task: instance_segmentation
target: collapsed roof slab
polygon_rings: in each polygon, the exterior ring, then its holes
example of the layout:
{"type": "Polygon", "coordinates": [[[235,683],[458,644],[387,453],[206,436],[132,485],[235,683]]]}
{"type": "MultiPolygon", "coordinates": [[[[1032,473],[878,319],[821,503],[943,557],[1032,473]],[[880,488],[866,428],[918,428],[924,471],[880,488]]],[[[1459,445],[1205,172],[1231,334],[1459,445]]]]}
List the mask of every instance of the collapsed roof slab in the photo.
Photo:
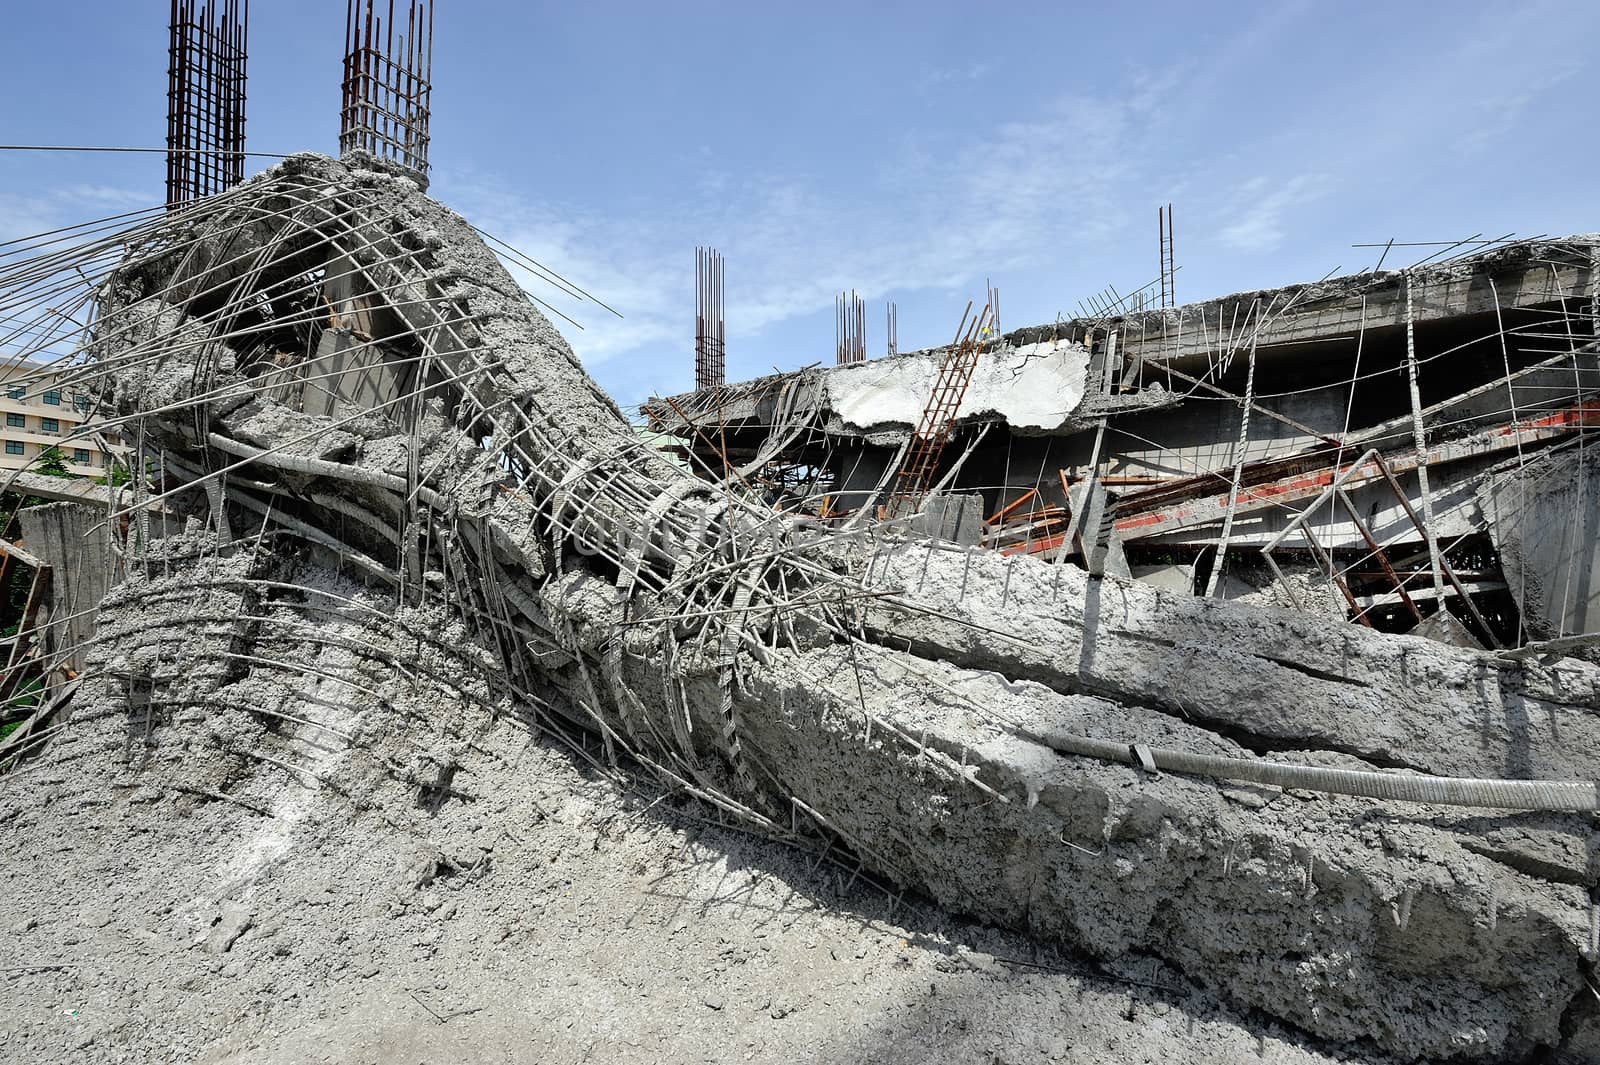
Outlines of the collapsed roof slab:
{"type": "MultiPolygon", "coordinates": [[[[1203,366],[1242,337],[1251,337],[1259,351],[1304,355],[1331,338],[1352,338],[1361,331],[1405,327],[1408,320],[1407,287],[1411,290],[1410,321],[1417,324],[1475,315],[1493,315],[1515,309],[1554,307],[1569,299],[1593,300],[1600,275],[1596,265],[1600,234],[1592,233],[1518,243],[1444,263],[1402,271],[1368,272],[1276,288],[1242,292],[1172,308],[1133,312],[1117,317],[1124,351],[1131,357],[1190,369],[1203,366]]],[[[1018,340],[1058,333],[1062,326],[1044,325],[1011,334],[1018,340]]],[[[1084,327],[1084,320],[1075,320],[1070,326],[1084,327]]]]}
{"type": "MultiPolygon", "coordinates": [[[[691,437],[697,430],[746,435],[776,428],[791,420],[811,416],[828,436],[888,446],[903,442],[921,420],[945,349],[933,349],[824,369],[813,368],[756,379],[744,384],[648,401],[643,407],[654,428],[691,437]]],[[[1013,347],[996,347],[977,361],[972,380],[954,416],[953,425],[997,421],[1019,435],[1058,435],[1076,432],[1111,410],[1151,409],[1177,402],[1159,387],[1142,396],[1102,395],[1088,348],[1068,340],[1041,340],[1013,347]]]]}
{"type": "MultiPolygon", "coordinates": [[[[1413,270],[1361,274],[1232,295],[1162,310],[1148,310],[1095,319],[1075,319],[1019,329],[999,338],[979,364],[972,397],[960,407],[957,423],[988,419],[1006,425],[1017,435],[1071,435],[1103,416],[1173,408],[1198,387],[1178,374],[1215,378],[1222,367],[1242,386],[1243,350],[1253,344],[1265,374],[1273,366],[1290,381],[1313,366],[1348,359],[1363,337],[1372,350],[1402,348],[1406,324],[1428,331],[1449,322],[1487,338],[1516,323],[1533,338],[1541,335],[1537,326],[1584,341],[1600,329],[1600,320],[1583,320],[1600,296],[1599,233],[1520,243],[1413,270]],[[1117,333],[1117,358],[1132,370],[1117,375],[1127,387],[1107,390],[1098,358],[1110,332],[1117,333]]],[[[778,425],[783,414],[812,414],[831,437],[898,444],[918,422],[943,347],[843,367],[795,371],[716,389],[648,401],[643,408],[654,427],[684,437],[713,424],[719,434],[749,436],[778,425]]],[[[1330,376],[1325,418],[1311,412],[1273,419],[1284,398],[1261,402],[1264,424],[1287,444],[1323,441],[1345,422],[1349,374],[1343,367],[1330,376]]],[[[1402,390],[1390,396],[1389,379],[1373,373],[1370,350],[1365,375],[1374,381],[1361,398],[1386,419],[1404,411],[1402,390]]],[[[1422,386],[1430,404],[1450,398],[1451,379],[1430,376],[1422,386]]],[[[1515,370],[1538,358],[1538,343],[1508,354],[1515,370]]],[[[1229,394],[1201,388],[1198,399],[1229,394]]]]}

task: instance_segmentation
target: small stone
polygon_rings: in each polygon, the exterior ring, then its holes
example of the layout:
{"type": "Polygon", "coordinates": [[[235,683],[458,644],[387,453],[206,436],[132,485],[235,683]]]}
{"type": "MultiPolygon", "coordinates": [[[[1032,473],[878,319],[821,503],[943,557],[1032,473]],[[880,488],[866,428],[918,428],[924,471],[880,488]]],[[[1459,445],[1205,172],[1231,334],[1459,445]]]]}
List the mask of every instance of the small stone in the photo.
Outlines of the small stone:
{"type": "Polygon", "coordinates": [[[983,952],[973,951],[962,954],[962,961],[972,970],[983,973],[995,973],[998,969],[998,960],[992,955],[983,952]]]}
{"type": "Polygon", "coordinates": [[[211,928],[206,937],[205,948],[209,953],[218,954],[226,953],[234,944],[254,923],[255,915],[246,908],[236,903],[230,903],[223,906],[214,920],[211,928]]]}

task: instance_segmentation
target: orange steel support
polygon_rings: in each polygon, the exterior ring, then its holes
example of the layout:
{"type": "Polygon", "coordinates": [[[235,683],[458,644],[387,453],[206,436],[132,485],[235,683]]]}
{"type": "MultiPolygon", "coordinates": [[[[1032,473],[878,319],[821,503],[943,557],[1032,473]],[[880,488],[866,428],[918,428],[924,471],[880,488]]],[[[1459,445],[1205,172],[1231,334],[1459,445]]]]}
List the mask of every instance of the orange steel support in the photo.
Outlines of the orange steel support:
{"type": "Polygon", "coordinates": [[[888,509],[891,514],[912,512],[920,507],[950,436],[955,415],[968,388],[981,353],[983,338],[992,321],[992,309],[986,304],[977,317],[968,322],[972,307],[969,300],[952,344],[946,351],[939,367],[929,400],[895,480],[888,509]]]}

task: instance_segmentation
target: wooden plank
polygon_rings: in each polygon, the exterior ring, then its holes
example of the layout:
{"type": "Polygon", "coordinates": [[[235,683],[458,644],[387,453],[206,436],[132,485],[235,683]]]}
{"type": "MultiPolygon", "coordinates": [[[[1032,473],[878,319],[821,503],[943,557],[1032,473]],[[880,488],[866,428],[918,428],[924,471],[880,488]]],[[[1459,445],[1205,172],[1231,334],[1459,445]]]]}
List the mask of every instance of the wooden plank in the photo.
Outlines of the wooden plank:
{"type": "Polygon", "coordinates": [[[4,556],[8,563],[13,559],[36,570],[49,568],[44,562],[29,552],[19,544],[4,541],[0,539],[0,556],[4,556]]]}
{"type": "Polygon", "coordinates": [[[985,520],[985,524],[992,525],[1003,522],[1008,515],[1037,494],[1037,489],[1031,488],[1004,507],[994,515],[985,520]]]}
{"type": "Polygon", "coordinates": [[[26,747],[31,745],[31,738],[42,732],[52,718],[69,703],[81,682],[74,680],[58,690],[47,699],[42,699],[38,708],[16,729],[0,742],[0,764],[26,747]]]}

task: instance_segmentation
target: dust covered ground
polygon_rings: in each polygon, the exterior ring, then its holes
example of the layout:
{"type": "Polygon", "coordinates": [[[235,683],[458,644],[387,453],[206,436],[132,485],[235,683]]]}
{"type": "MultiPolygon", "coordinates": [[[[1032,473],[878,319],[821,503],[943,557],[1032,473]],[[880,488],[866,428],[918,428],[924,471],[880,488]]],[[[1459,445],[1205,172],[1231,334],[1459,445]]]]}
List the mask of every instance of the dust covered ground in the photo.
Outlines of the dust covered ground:
{"type": "Polygon", "coordinates": [[[486,1062],[1267,1062],[1388,1061],[1356,1051],[1305,1047],[1276,1025],[1227,1010],[1153,959],[1106,969],[890,894],[838,864],[715,826],[702,805],[624,794],[553,741],[500,721],[464,748],[452,793],[436,803],[380,804],[360,812],[336,789],[268,765],[226,799],[153,785],[117,757],[128,723],[109,718],[75,729],[43,760],[0,782],[7,857],[0,875],[0,1060],[19,1062],[393,1063],[486,1062]],[[88,789],[75,781],[88,769],[100,779],[88,789]]]}

